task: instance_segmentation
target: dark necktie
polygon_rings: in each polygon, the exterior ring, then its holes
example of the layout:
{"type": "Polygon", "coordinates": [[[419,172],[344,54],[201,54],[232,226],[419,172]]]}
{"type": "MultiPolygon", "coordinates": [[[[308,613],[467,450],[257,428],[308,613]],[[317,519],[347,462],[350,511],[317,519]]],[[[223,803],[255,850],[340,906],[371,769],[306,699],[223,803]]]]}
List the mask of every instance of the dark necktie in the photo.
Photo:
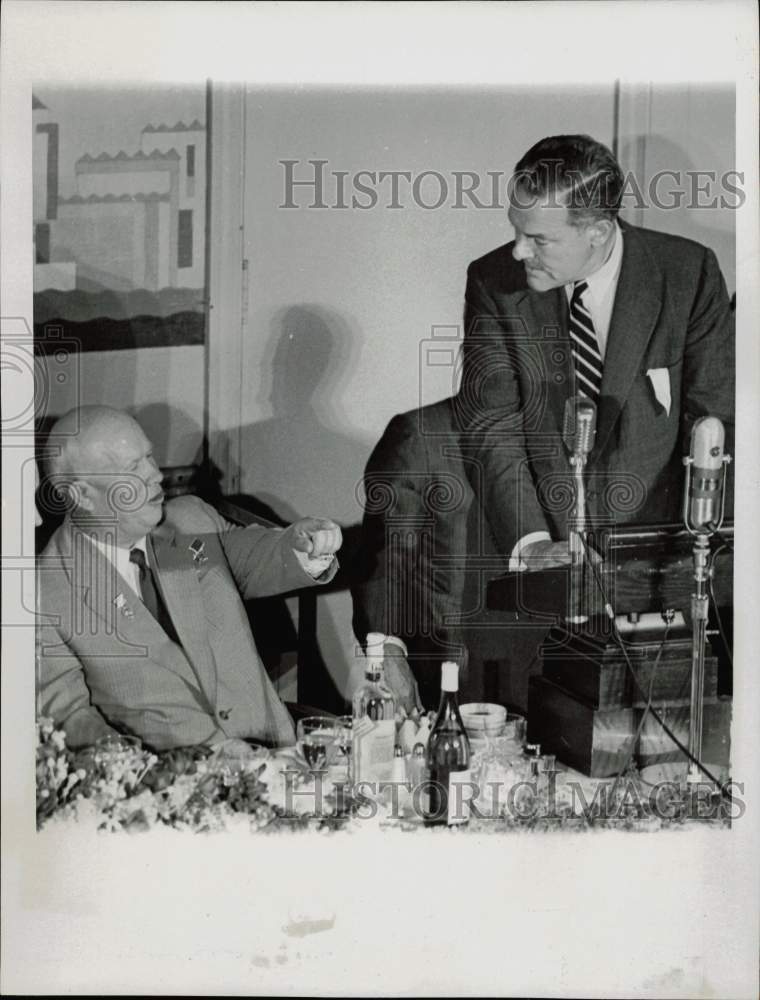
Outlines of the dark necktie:
{"type": "Polygon", "coordinates": [[[577,391],[598,404],[602,380],[603,364],[592,319],[582,300],[584,294],[588,288],[586,281],[580,281],[575,284],[571,298],[569,330],[572,343],[572,352],[575,369],[577,391]]]}
{"type": "Polygon", "coordinates": [[[155,583],[153,573],[147,561],[145,553],[140,548],[132,548],[129,556],[130,562],[138,566],[142,600],[144,605],[172,641],[181,644],[168,612],[155,583]]]}

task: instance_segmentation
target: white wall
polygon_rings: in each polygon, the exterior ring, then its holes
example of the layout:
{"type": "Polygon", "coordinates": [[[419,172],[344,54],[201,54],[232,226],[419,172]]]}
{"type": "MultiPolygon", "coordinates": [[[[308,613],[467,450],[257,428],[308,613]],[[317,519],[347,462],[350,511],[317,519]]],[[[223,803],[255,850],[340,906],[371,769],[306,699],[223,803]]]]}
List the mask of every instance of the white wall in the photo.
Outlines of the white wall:
{"type": "Polygon", "coordinates": [[[129,410],[138,418],[154,446],[154,451],[160,465],[184,465],[200,461],[204,421],[204,346],[188,346],[84,353],[72,356],[61,366],[53,355],[45,359],[48,386],[46,415],[59,416],[73,406],[87,404],[104,404],[129,410]]]}
{"type": "MultiPolygon", "coordinates": [[[[420,351],[434,326],[457,327],[461,320],[467,262],[512,238],[504,209],[453,209],[454,195],[438,210],[424,210],[400,190],[401,209],[284,209],[284,171],[278,160],[299,160],[298,177],[308,173],[308,159],[327,159],[326,171],[439,171],[453,184],[452,171],[478,172],[501,171],[504,184],[519,156],[539,138],[550,133],[585,131],[610,144],[613,137],[613,89],[611,85],[594,90],[421,91],[247,90],[246,103],[244,251],[248,260],[247,305],[240,377],[242,381],[241,488],[264,499],[284,517],[325,512],[347,525],[360,521],[362,510],[355,490],[372,447],[392,414],[450,395],[454,384],[450,367],[432,369],[420,364],[420,351]]],[[[354,655],[350,597],[340,592],[320,600],[319,619],[323,656],[338,686],[345,690],[354,655]]],[[[437,192],[430,185],[421,189],[422,198],[431,203],[437,192]]],[[[379,187],[381,205],[390,201],[387,184],[379,187]]],[[[294,200],[308,205],[308,192],[294,200]]]]}
{"type": "Polygon", "coordinates": [[[736,290],[735,211],[727,206],[739,204],[739,200],[720,180],[728,173],[730,183],[746,189],[753,179],[745,173],[743,184],[730,174],[742,165],[736,163],[736,107],[734,86],[645,84],[622,86],[619,138],[619,157],[624,168],[633,170],[645,195],[660,171],[674,171],[676,176],[663,174],[657,186],[659,204],[649,202],[642,211],[625,211],[623,216],[636,224],[689,237],[710,247],[715,251],[731,295],[736,290]],[[705,176],[703,172],[714,172],[715,179],[705,176]]]}

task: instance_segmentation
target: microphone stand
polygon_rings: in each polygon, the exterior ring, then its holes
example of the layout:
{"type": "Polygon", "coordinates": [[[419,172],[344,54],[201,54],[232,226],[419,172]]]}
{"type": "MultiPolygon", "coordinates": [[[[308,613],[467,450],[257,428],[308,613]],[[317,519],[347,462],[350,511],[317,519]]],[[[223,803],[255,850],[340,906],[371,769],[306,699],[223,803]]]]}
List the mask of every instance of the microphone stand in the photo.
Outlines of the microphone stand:
{"type": "Polygon", "coordinates": [[[582,624],[588,622],[588,615],[583,613],[584,549],[581,539],[586,535],[586,500],[584,476],[584,470],[586,463],[586,455],[580,451],[574,451],[569,460],[573,469],[575,486],[575,503],[569,518],[569,550],[571,558],[569,606],[570,614],[566,620],[572,624],[582,624]]]}
{"type": "MultiPolygon", "coordinates": [[[[695,526],[690,515],[690,496],[691,470],[694,460],[690,455],[682,459],[686,469],[686,480],[684,494],[683,517],[686,528],[694,539],[693,554],[694,580],[695,587],[691,597],[692,635],[692,663],[689,734],[688,748],[692,757],[700,761],[702,756],[705,649],[709,607],[707,591],[707,584],[712,571],[709,567],[709,538],[719,530],[723,522],[725,505],[726,476],[724,471],[721,490],[720,513],[718,522],[709,522],[695,526]]],[[[692,784],[701,781],[701,771],[695,762],[691,760],[686,780],[692,784]]],[[[724,466],[731,461],[730,456],[723,455],[724,466]]]]}

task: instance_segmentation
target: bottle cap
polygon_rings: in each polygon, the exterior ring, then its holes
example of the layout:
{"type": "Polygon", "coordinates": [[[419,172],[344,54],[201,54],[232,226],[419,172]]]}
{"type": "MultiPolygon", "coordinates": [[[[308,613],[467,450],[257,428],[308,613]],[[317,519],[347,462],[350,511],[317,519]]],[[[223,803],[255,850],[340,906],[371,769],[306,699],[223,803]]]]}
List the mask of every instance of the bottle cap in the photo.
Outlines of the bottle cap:
{"type": "Polygon", "coordinates": [[[367,668],[377,669],[381,668],[384,652],[383,652],[385,637],[383,633],[369,632],[366,638],[366,652],[367,668]]]}
{"type": "Polygon", "coordinates": [[[457,663],[447,661],[442,664],[442,670],[441,689],[444,691],[454,692],[458,691],[458,675],[459,667],[457,663]]]}

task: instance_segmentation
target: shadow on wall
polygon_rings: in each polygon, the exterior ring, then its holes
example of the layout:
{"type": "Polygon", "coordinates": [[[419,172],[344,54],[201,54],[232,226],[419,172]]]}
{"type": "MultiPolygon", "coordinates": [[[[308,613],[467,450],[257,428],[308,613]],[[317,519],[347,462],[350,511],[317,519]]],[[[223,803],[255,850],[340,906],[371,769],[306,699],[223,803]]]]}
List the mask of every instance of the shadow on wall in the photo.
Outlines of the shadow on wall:
{"type": "Polygon", "coordinates": [[[246,487],[287,519],[321,511],[343,521],[357,516],[354,492],[369,451],[368,444],[345,433],[348,420],[339,403],[343,388],[354,373],[357,340],[346,321],[338,314],[316,306],[296,306],[276,313],[262,363],[258,399],[261,410],[271,406],[272,417],[242,428],[242,451],[251,464],[241,472],[246,487]]]}
{"type": "Polygon", "coordinates": [[[170,453],[193,454],[192,463],[199,466],[203,463],[204,449],[202,428],[184,411],[164,403],[153,403],[131,409],[131,413],[143,429],[153,446],[154,458],[159,466],[167,466],[170,453]]]}
{"type": "MultiPolygon", "coordinates": [[[[345,433],[349,422],[340,405],[344,385],[355,374],[358,337],[354,336],[348,322],[339,314],[315,305],[291,306],[275,314],[261,367],[261,383],[252,388],[262,409],[271,406],[272,417],[241,428],[241,450],[245,463],[240,479],[246,494],[251,494],[275,516],[287,523],[307,515],[328,516],[340,523],[344,533],[340,573],[329,590],[346,590],[358,539],[361,511],[355,494],[372,444],[345,433]]],[[[333,681],[339,677],[341,685],[351,669],[353,639],[350,607],[345,622],[335,622],[333,609],[323,599],[319,609],[319,635],[323,658],[331,664],[333,681]]]]}
{"type": "MultiPolygon", "coordinates": [[[[623,164],[635,165],[644,149],[644,172],[635,177],[647,208],[641,214],[636,211],[638,199],[636,190],[630,190],[624,201],[623,217],[647,228],[658,229],[698,241],[715,252],[731,296],[735,286],[735,225],[726,225],[727,209],[720,206],[722,198],[727,205],[734,207],[744,199],[723,185],[715,163],[695,162],[681,146],[659,134],[633,136],[621,143],[618,160],[623,164]],[[716,179],[705,177],[705,171],[716,171],[716,179]],[[663,173],[655,185],[652,179],[659,173],[663,173]],[[667,171],[677,172],[675,176],[667,171]],[[717,199],[717,205],[710,204],[717,199]],[[702,191],[695,190],[701,185],[702,191]]],[[[734,178],[731,183],[740,186],[740,182],[734,178]]]]}

